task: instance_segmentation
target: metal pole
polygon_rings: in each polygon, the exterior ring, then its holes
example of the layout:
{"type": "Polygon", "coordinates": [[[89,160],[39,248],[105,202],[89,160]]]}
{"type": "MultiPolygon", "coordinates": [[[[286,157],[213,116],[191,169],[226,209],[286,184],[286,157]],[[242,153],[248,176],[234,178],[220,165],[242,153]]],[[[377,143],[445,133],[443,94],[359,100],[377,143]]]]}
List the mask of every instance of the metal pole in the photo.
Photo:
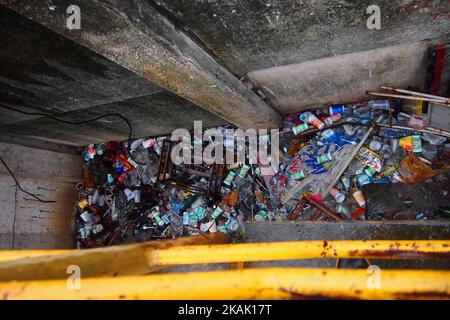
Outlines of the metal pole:
{"type": "Polygon", "coordinates": [[[413,259],[450,258],[450,240],[421,241],[411,241],[372,240],[368,241],[354,240],[347,240],[343,241],[306,241],[259,243],[250,243],[201,246],[174,247],[162,250],[154,250],[149,253],[148,258],[151,263],[156,265],[167,266],[191,264],[243,262],[288,260],[297,259],[338,258],[355,258],[402,259],[413,259]]]}
{"type": "Polygon", "coordinates": [[[297,268],[267,268],[230,271],[200,272],[132,277],[100,278],[82,278],[79,289],[68,288],[67,280],[12,282],[0,284],[0,296],[6,299],[160,299],[187,300],[204,299],[211,300],[223,299],[227,300],[242,299],[305,299],[309,298],[348,299],[450,299],[450,271],[396,270],[374,270],[368,273],[366,269],[319,269],[297,268]]]}
{"type": "Polygon", "coordinates": [[[156,271],[161,269],[161,266],[155,265],[149,257],[152,250],[161,250],[175,246],[183,246],[225,243],[229,241],[227,235],[220,232],[212,234],[208,233],[197,236],[145,242],[136,244],[115,246],[83,250],[73,250],[63,253],[57,250],[54,255],[45,250],[45,256],[37,256],[28,258],[16,259],[19,257],[18,252],[24,257],[34,255],[28,251],[0,251],[0,256],[4,256],[0,265],[0,281],[11,280],[21,281],[26,280],[49,279],[68,278],[67,267],[71,265],[77,265],[82,271],[83,277],[97,277],[131,275],[138,275],[156,271]],[[4,261],[8,259],[15,259],[17,260],[4,261]]]}

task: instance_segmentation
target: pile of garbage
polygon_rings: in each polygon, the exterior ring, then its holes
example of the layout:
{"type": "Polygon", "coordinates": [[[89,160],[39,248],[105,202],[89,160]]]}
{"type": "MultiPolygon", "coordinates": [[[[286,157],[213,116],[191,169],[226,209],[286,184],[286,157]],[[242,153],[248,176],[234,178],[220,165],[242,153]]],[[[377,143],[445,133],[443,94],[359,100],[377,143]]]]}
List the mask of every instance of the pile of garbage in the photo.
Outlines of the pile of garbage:
{"type": "MultiPolygon", "coordinates": [[[[312,206],[309,211],[307,204],[301,214],[291,215],[292,219],[301,218],[310,220],[327,219],[340,221],[339,217],[345,220],[388,219],[380,212],[368,212],[366,199],[364,190],[371,184],[417,183],[428,182],[435,185],[436,181],[429,179],[434,178],[442,179],[439,190],[441,198],[446,198],[449,187],[447,171],[450,144],[446,144],[448,133],[427,127],[425,118],[400,112],[395,104],[388,100],[375,100],[370,102],[345,105],[336,105],[328,108],[285,116],[285,129],[289,128],[295,136],[300,136],[312,127],[318,131],[315,135],[305,135],[299,139],[289,139],[285,145],[286,157],[275,176],[281,176],[280,180],[286,180],[286,186],[281,184],[282,202],[290,211],[294,210],[299,198],[309,193],[318,201],[326,204],[335,217],[312,206]],[[293,202],[294,208],[289,206],[289,202],[293,202]]],[[[442,218],[442,215],[435,215],[436,210],[426,210],[416,213],[417,219],[442,218]]],[[[382,202],[383,198],[374,200],[382,202]]]]}
{"type": "MultiPolygon", "coordinates": [[[[375,100],[368,102],[332,106],[283,116],[283,127],[278,134],[280,162],[271,161],[270,156],[258,158],[258,163],[251,164],[247,158],[245,163],[225,166],[225,170],[218,183],[218,193],[213,195],[198,190],[206,190],[218,181],[209,181],[205,176],[197,176],[189,170],[182,177],[184,187],[157,179],[164,141],[170,136],[87,146],[84,151],[83,182],[77,185],[77,243],[80,248],[85,248],[198,234],[208,232],[224,232],[237,242],[245,237],[244,221],[323,220],[343,221],[348,220],[393,219],[370,209],[367,186],[378,184],[440,183],[439,191],[445,199],[447,195],[450,146],[447,142],[448,132],[427,127],[426,118],[401,112],[397,104],[389,100],[375,100]]],[[[448,205],[414,212],[416,219],[444,218],[449,216],[448,205]]],[[[218,127],[223,133],[231,127],[218,127]]]]}

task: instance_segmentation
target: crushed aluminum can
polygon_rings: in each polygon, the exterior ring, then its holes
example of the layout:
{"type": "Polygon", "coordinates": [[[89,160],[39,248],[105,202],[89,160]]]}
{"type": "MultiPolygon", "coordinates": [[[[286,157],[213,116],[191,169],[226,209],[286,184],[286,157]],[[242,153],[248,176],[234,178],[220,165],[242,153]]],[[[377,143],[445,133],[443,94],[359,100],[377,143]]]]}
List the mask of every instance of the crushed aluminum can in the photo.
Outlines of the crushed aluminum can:
{"type": "Polygon", "coordinates": [[[303,124],[293,127],[292,128],[293,133],[296,135],[309,129],[309,125],[307,123],[303,123],[303,124]]]}
{"type": "Polygon", "coordinates": [[[350,214],[350,212],[348,208],[341,204],[337,204],[336,207],[336,212],[340,214],[345,214],[343,215],[349,216],[350,214]]]}
{"type": "Polygon", "coordinates": [[[166,215],[162,215],[161,218],[167,226],[167,224],[170,224],[170,220],[168,216],[166,215]]]}
{"type": "Polygon", "coordinates": [[[305,112],[300,115],[300,120],[301,120],[312,125],[318,129],[321,129],[325,127],[325,124],[320,120],[312,113],[308,111],[309,112],[305,112]]]}
{"type": "Polygon", "coordinates": [[[103,231],[104,228],[103,227],[101,224],[95,224],[91,230],[93,234],[97,234],[103,231]]]}
{"type": "Polygon", "coordinates": [[[196,208],[194,212],[195,212],[195,213],[198,217],[199,220],[203,220],[205,218],[206,214],[206,209],[202,207],[197,207],[199,208],[196,208]]]}
{"type": "Polygon", "coordinates": [[[223,183],[228,186],[231,186],[232,183],[236,175],[237,174],[232,171],[230,171],[225,179],[223,183]]]}
{"type": "Polygon", "coordinates": [[[371,178],[373,177],[376,172],[372,167],[367,167],[364,171],[365,174],[371,178]]]}
{"type": "Polygon", "coordinates": [[[328,139],[334,136],[335,134],[333,130],[331,129],[326,129],[328,130],[324,130],[321,134],[321,135],[324,139],[328,139]]]}
{"type": "Polygon", "coordinates": [[[219,208],[221,207],[216,207],[211,216],[211,218],[215,220],[216,219],[223,213],[223,209],[219,208]]]}
{"type": "Polygon", "coordinates": [[[324,123],[328,126],[329,126],[336,122],[340,120],[342,116],[341,115],[340,113],[335,113],[324,119],[324,123]]]}
{"type": "Polygon", "coordinates": [[[333,159],[333,158],[330,152],[323,154],[317,157],[316,157],[318,165],[319,164],[321,164],[325,162],[332,161],[333,159]]]}
{"type": "Polygon", "coordinates": [[[330,195],[334,198],[337,203],[342,203],[345,199],[345,195],[338,190],[337,188],[332,188],[330,192],[330,195]]]}
{"type": "Polygon", "coordinates": [[[297,180],[305,178],[305,174],[303,170],[300,170],[300,171],[292,173],[291,176],[291,177],[293,180],[297,180]]]}
{"type": "Polygon", "coordinates": [[[229,231],[234,231],[238,229],[239,228],[239,224],[235,219],[231,219],[231,218],[226,221],[225,226],[229,231]]]}
{"type": "Polygon", "coordinates": [[[196,213],[195,212],[191,212],[190,214],[189,212],[189,224],[194,225],[196,225],[197,224],[199,219],[196,213]]]}
{"type": "Polygon", "coordinates": [[[190,221],[190,216],[188,212],[184,212],[183,215],[183,225],[189,225],[190,221]]]}
{"type": "Polygon", "coordinates": [[[366,184],[369,184],[371,181],[370,177],[366,174],[364,173],[360,173],[362,174],[359,174],[357,178],[358,179],[358,183],[361,187],[362,186],[366,184]]]}
{"type": "Polygon", "coordinates": [[[249,171],[250,170],[250,166],[246,165],[243,165],[240,171],[239,176],[240,178],[244,179],[249,171]]]}
{"type": "Polygon", "coordinates": [[[347,191],[349,190],[351,186],[350,183],[350,179],[347,177],[345,176],[341,178],[342,184],[343,182],[344,187],[347,191]]]}

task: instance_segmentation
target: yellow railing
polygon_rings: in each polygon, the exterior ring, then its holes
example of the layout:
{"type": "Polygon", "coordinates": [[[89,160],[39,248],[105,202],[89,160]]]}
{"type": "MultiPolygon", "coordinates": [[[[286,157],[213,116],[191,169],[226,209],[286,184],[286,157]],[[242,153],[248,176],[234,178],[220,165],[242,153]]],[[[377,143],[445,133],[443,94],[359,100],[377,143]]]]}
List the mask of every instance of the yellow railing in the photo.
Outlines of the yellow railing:
{"type": "Polygon", "coordinates": [[[431,259],[450,259],[450,241],[443,240],[433,241],[311,241],[264,243],[222,244],[227,240],[221,235],[211,236],[200,238],[186,238],[169,242],[156,242],[87,250],[41,251],[0,251],[0,297],[11,299],[104,299],[113,298],[134,299],[283,299],[321,297],[367,299],[450,298],[450,271],[358,269],[358,270],[279,268],[243,270],[244,262],[326,258],[431,259]],[[230,263],[233,270],[228,271],[198,272],[178,274],[144,275],[169,266],[204,263],[230,263]],[[67,268],[70,264],[77,266],[81,269],[81,286],[78,290],[67,286],[67,268]]]}
{"type": "Polygon", "coordinates": [[[418,271],[412,270],[404,271],[382,270],[379,283],[374,286],[366,270],[331,269],[269,268],[271,269],[250,269],[238,271],[222,271],[156,275],[110,278],[90,278],[81,280],[80,289],[68,289],[66,280],[35,281],[0,283],[0,296],[9,299],[289,299],[312,298],[361,299],[448,299],[450,295],[450,271],[418,271]]]}

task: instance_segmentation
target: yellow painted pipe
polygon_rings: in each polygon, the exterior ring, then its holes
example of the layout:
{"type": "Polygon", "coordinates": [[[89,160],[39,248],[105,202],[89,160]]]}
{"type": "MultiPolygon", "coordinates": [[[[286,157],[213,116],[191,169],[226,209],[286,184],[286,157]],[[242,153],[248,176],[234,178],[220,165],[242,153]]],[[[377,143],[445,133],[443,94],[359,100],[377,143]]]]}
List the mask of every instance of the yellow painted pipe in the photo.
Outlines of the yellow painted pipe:
{"type": "Polygon", "coordinates": [[[103,277],[133,275],[140,275],[159,270],[163,267],[153,264],[148,254],[154,250],[163,250],[172,246],[183,246],[218,243],[226,243],[230,240],[224,233],[218,232],[213,234],[208,233],[196,236],[145,242],[133,244],[83,250],[70,250],[63,253],[57,251],[52,254],[47,251],[40,251],[33,257],[17,259],[21,254],[25,256],[33,255],[33,252],[17,251],[8,251],[3,253],[4,257],[17,258],[14,260],[7,260],[0,263],[0,281],[8,281],[15,280],[20,281],[50,279],[65,279],[73,266],[80,267],[83,277],[103,277]],[[43,252],[46,255],[36,255],[43,252]]]}
{"type": "Polygon", "coordinates": [[[156,250],[149,252],[149,258],[153,264],[162,266],[207,263],[223,263],[285,260],[294,259],[325,258],[362,258],[405,259],[450,258],[450,241],[446,240],[426,241],[399,241],[376,240],[372,241],[310,241],[288,242],[256,243],[209,245],[197,245],[186,247],[177,246],[161,250],[156,250]]]}
{"type": "Polygon", "coordinates": [[[133,277],[97,278],[81,279],[78,289],[65,280],[55,280],[0,283],[0,296],[4,299],[291,299],[314,298],[347,299],[450,299],[450,271],[429,271],[407,270],[402,271],[386,270],[378,270],[373,271],[349,269],[306,269],[284,268],[270,268],[268,269],[252,269],[233,271],[198,272],[186,274],[168,274],[133,277]]]}
{"type": "MultiPolygon", "coordinates": [[[[183,243],[173,243],[171,247],[158,245],[164,243],[158,241],[148,242],[148,249],[155,249],[149,256],[153,263],[158,263],[162,265],[171,265],[224,262],[243,262],[300,259],[321,258],[360,258],[405,259],[450,258],[450,240],[403,240],[399,241],[391,240],[336,240],[332,241],[307,241],[233,244],[191,245],[187,246],[183,243]]],[[[41,256],[56,255],[63,253],[75,255],[86,250],[0,250],[0,262],[41,256]]],[[[94,249],[99,253],[120,248],[125,248],[125,245],[94,249]]],[[[192,237],[186,239],[196,239],[192,237]]]]}
{"type": "Polygon", "coordinates": [[[74,252],[79,250],[75,250],[69,249],[67,250],[0,250],[0,263],[6,261],[16,260],[18,259],[31,258],[41,256],[46,256],[57,255],[63,253],[74,252]]]}

